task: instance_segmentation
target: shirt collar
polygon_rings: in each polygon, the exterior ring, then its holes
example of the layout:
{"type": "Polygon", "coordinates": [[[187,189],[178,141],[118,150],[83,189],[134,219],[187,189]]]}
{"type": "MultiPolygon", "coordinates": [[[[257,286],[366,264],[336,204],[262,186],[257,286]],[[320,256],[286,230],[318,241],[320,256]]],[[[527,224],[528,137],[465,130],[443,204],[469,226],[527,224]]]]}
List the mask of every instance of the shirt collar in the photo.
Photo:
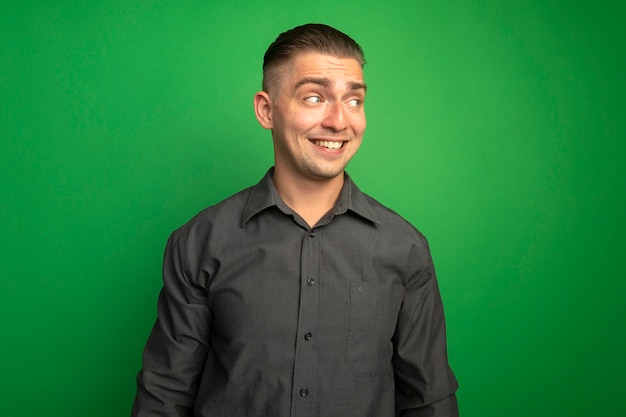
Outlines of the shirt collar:
{"type": "MultiPolygon", "coordinates": [[[[293,213],[280,197],[272,180],[272,175],[274,170],[272,166],[258,184],[252,187],[249,197],[243,209],[241,223],[243,228],[249,220],[256,215],[267,208],[275,206],[285,213],[289,214],[293,213]]],[[[373,210],[366,196],[358,188],[347,173],[344,173],[344,184],[336,205],[331,211],[333,216],[340,215],[350,211],[371,222],[381,224],[380,220],[373,210]]]]}

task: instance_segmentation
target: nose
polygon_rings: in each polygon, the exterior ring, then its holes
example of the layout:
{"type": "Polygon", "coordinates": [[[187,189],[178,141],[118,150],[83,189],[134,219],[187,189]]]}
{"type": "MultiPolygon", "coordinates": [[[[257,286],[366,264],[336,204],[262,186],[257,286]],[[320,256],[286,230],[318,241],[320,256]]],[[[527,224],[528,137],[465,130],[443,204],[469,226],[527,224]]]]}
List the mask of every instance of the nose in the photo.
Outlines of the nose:
{"type": "Polygon", "coordinates": [[[334,101],[336,102],[327,103],[327,107],[322,124],[323,127],[330,129],[334,131],[341,131],[345,130],[348,126],[347,119],[346,120],[345,110],[341,101],[334,101]]]}

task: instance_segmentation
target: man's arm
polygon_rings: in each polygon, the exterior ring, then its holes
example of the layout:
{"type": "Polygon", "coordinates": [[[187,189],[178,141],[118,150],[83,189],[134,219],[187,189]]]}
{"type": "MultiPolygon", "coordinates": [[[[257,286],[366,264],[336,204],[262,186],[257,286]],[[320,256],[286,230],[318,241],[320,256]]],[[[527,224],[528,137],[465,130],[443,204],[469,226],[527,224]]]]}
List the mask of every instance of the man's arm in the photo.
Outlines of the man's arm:
{"type": "Polygon", "coordinates": [[[164,286],[160,294],[158,304],[158,318],[150,335],[143,354],[143,367],[137,378],[138,388],[132,411],[132,417],[150,416],[191,417],[202,370],[208,349],[210,314],[207,304],[205,289],[190,279],[191,274],[185,259],[184,241],[180,230],[173,233],[168,242],[165,253],[163,268],[164,286]]]}
{"type": "Polygon", "coordinates": [[[393,360],[396,388],[396,417],[458,417],[458,409],[455,394],[458,384],[448,364],[444,312],[437,282],[429,253],[415,254],[419,264],[416,272],[410,279],[406,288],[394,339],[394,356],[393,360]]]}

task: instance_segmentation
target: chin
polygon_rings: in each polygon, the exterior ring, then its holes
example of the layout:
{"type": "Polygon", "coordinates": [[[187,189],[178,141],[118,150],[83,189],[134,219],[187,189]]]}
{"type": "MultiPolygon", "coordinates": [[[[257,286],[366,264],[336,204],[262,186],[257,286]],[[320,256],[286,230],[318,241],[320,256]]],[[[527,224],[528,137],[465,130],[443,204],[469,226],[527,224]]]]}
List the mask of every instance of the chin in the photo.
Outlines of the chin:
{"type": "Polygon", "coordinates": [[[327,181],[332,180],[343,174],[344,170],[342,167],[341,169],[337,170],[329,171],[325,171],[321,172],[319,171],[312,173],[311,172],[311,177],[321,181],[327,181]]]}

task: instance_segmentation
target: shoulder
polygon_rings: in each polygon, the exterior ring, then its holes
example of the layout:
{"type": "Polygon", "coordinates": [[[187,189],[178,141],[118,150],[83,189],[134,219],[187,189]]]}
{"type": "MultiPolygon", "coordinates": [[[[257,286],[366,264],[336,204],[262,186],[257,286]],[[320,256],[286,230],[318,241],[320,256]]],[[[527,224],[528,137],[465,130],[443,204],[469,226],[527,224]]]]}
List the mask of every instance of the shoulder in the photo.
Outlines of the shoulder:
{"type": "Polygon", "coordinates": [[[395,211],[366,193],[362,193],[365,200],[378,220],[378,227],[380,232],[388,236],[389,239],[399,240],[408,243],[415,244],[422,247],[428,248],[428,244],[425,235],[410,222],[395,211]]]}
{"type": "Polygon", "coordinates": [[[434,270],[428,242],[424,234],[420,231],[410,222],[398,213],[371,196],[362,192],[359,198],[363,203],[361,207],[367,207],[366,211],[371,213],[372,222],[367,235],[367,244],[373,248],[372,258],[376,260],[379,276],[391,276],[395,273],[400,273],[405,286],[409,284],[410,279],[431,276],[426,272],[434,270]]]}
{"type": "Polygon", "coordinates": [[[205,208],[196,214],[185,223],[172,233],[181,238],[198,240],[196,239],[207,236],[216,229],[232,229],[241,225],[242,213],[251,193],[253,187],[249,187],[215,204],[205,208]]]}

